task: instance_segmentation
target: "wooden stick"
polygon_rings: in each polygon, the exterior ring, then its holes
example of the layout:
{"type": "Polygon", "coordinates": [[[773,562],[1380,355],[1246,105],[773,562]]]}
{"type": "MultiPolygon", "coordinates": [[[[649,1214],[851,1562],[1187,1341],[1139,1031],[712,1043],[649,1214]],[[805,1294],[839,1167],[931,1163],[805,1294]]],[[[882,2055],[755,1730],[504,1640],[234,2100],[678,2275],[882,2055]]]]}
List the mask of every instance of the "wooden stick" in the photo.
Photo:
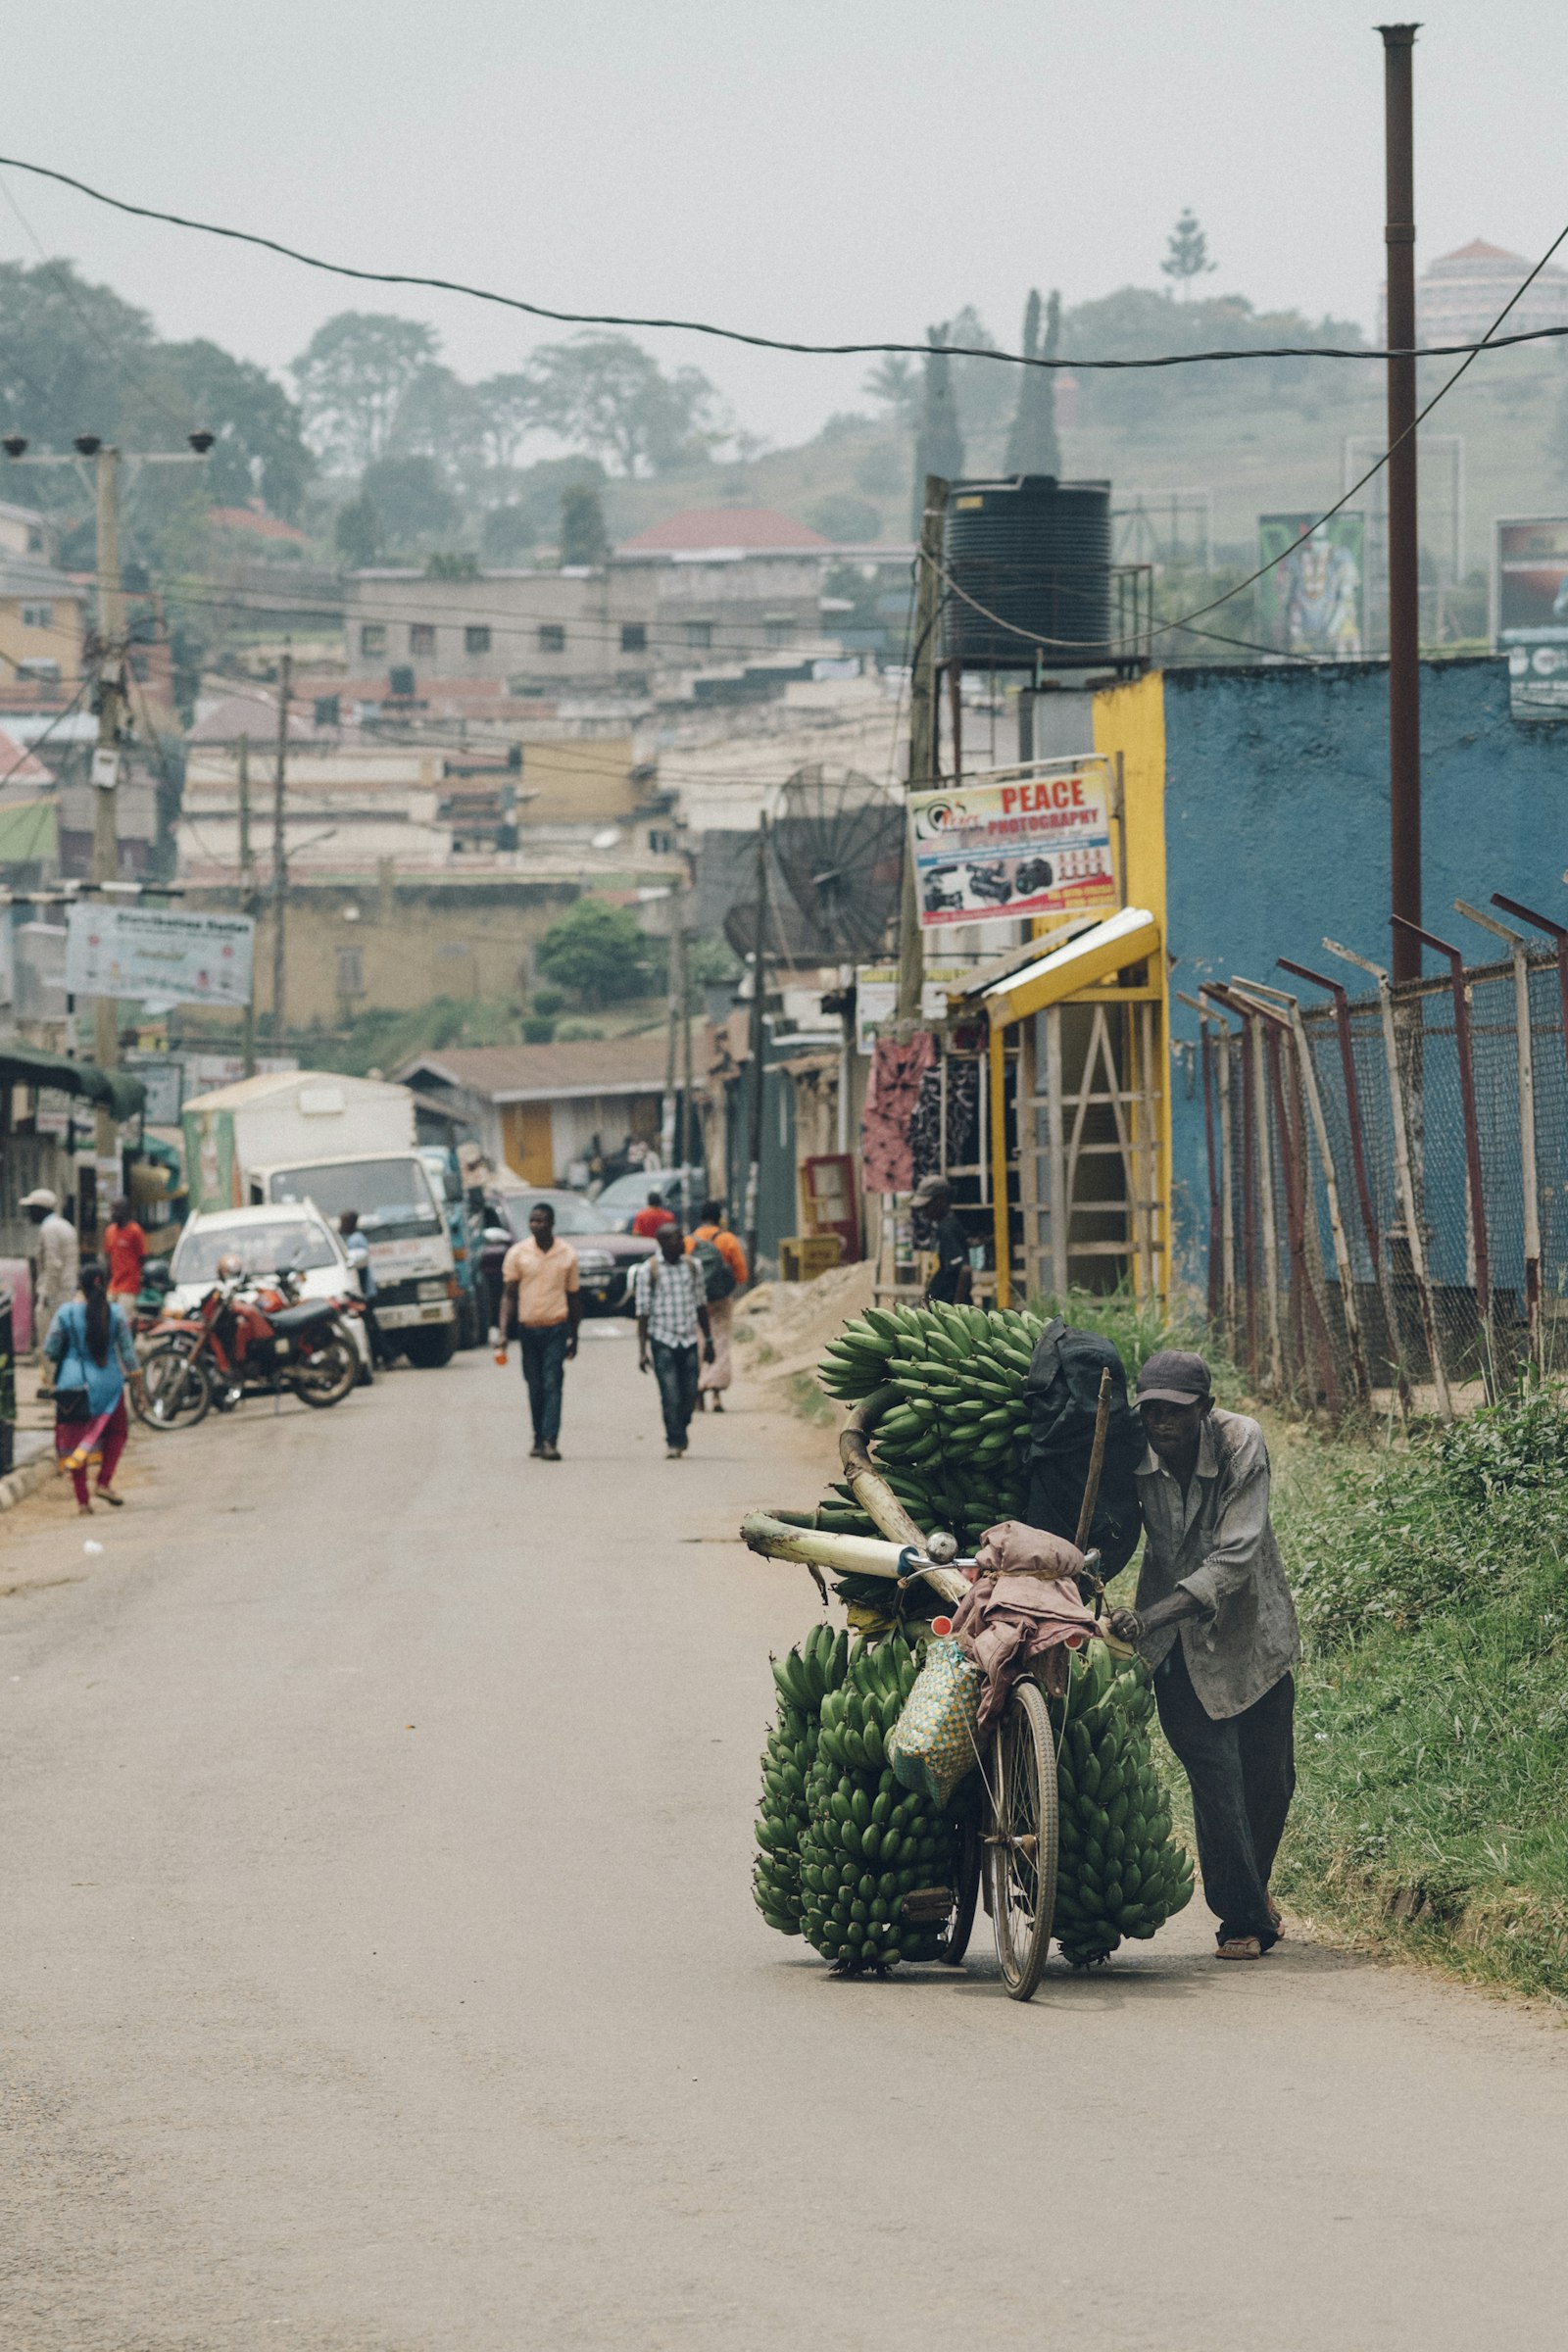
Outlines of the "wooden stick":
{"type": "Polygon", "coordinates": [[[1076,1537],[1077,1547],[1081,1552],[1087,1549],[1101,1484],[1107,1440],[1112,1389],[1111,1371],[1106,1365],[1102,1372],[1091,1456],[1076,1537]]]}

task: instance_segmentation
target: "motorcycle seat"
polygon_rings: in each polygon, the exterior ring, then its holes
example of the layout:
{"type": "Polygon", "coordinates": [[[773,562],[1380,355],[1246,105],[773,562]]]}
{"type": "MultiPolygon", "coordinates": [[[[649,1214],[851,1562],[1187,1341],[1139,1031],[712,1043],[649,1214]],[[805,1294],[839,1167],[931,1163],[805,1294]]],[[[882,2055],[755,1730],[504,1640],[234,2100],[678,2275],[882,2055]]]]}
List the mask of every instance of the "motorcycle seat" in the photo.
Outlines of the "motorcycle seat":
{"type": "Polygon", "coordinates": [[[296,1334],[312,1326],[331,1321],[336,1311],[329,1300],[309,1300],[281,1309],[270,1317],[274,1333],[289,1336],[296,1334]]]}

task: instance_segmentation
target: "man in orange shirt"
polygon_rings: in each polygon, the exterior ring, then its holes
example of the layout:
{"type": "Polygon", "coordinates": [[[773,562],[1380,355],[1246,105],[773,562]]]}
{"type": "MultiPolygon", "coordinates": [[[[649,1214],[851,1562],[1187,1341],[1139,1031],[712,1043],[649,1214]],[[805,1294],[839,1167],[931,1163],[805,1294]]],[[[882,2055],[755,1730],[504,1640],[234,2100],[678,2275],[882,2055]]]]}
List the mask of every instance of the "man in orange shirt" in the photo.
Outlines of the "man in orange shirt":
{"type": "Polygon", "coordinates": [[[723,1202],[712,1200],[703,1204],[701,1218],[687,1242],[687,1252],[698,1257],[703,1266],[713,1352],[712,1361],[703,1364],[699,1386],[698,1410],[706,1410],[706,1398],[711,1395],[713,1411],[723,1412],[722,1394],[732,1379],[731,1338],[735,1291],[748,1282],[748,1263],[743,1244],[725,1225],[723,1202]]]}
{"type": "Polygon", "coordinates": [[[581,1313],[578,1259],[574,1249],[555,1235],[554,1210],[548,1202],[537,1201],[529,1214],[529,1239],[513,1244],[503,1261],[498,1363],[505,1363],[511,1325],[518,1324],[522,1370],[527,1385],[534,1435],[532,1457],[558,1462],[564,1361],[575,1355],[581,1313]]]}
{"type": "Polygon", "coordinates": [[[143,1266],[147,1250],[146,1234],[135,1220],[129,1199],[122,1196],[112,1202],[111,1219],[104,1236],[109,1272],[108,1292],[111,1302],[120,1302],[128,1313],[141,1288],[143,1266]]]}
{"type": "Polygon", "coordinates": [[[662,1228],[677,1222],[672,1212],[665,1206],[661,1192],[654,1191],[649,1194],[645,1206],[635,1213],[630,1229],[633,1235],[643,1238],[656,1238],[662,1228]]]}

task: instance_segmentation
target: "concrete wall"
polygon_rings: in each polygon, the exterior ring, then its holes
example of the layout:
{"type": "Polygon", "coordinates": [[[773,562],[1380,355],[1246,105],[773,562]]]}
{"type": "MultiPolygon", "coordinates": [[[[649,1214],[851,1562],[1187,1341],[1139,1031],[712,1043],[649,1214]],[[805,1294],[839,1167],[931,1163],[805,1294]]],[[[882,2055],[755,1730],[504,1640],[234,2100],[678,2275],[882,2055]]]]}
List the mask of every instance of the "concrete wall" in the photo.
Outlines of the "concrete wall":
{"type": "MultiPolygon", "coordinates": [[[[1195,994],[1200,982],[1239,974],[1273,982],[1287,980],[1271,968],[1280,955],[1334,971],[1321,947],[1325,933],[1380,963],[1390,958],[1387,667],[1369,662],[1309,669],[1277,667],[1173,670],[1163,676],[1168,924],[1173,989],[1195,994]]],[[[1494,952],[1478,929],[1450,910],[1455,896],[1484,906],[1494,890],[1568,921],[1568,729],[1513,721],[1505,661],[1481,659],[1422,665],[1424,920],[1477,961],[1494,952]]],[[[1173,1100],[1178,1256],[1199,1273],[1206,1235],[1207,1175],[1200,1083],[1191,1101],[1178,1065],[1173,1100]]],[[[1172,1028],[1177,1039],[1197,1038],[1198,1016],[1173,1002],[1172,1028]]],[[[1352,966],[1337,972],[1355,987],[1352,966]]]]}

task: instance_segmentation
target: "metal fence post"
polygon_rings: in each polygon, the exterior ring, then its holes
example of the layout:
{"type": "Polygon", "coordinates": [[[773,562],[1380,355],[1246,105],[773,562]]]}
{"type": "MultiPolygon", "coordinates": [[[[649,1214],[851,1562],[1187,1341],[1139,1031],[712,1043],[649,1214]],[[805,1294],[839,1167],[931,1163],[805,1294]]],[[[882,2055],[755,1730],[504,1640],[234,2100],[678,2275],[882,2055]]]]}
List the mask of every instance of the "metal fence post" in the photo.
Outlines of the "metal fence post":
{"type": "MultiPolygon", "coordinates": [[[[1485,1350],[1484,1378],[1489,1396],[1496,1395],[1497,1360],[1480,1139],[1468,1000],[1462,952],[1417,925],[1407,925],[1421,942],[1447,957],[1454,1009],[1456,1053],[1465,1137],[1467,1182],[1478,1310],[1485,1350]]],[[[1403,924],[1406,919],[1396,914],[1392,920],[1403,924]]]]}
{"type": "Polygon", "coordinates": [[[1518,932],[1460,900],[1453,901],[1455,910],[1508,943],[1513,970],[1515,1004],[1516,1055],[1523,1193],[1526,1308],[1531,1355],[1542,1370],[1541,1257],[1542,1253],[1528,954],[1529,942],[1518,932]]]}
{"type": "Polygon", "coordinates": [[[1366,971],[1377,983],[1389,1081],[1396,1173],[1421,1315],[1440,1416],[1446,1422],[1454,1417],[1437,1326],[1434,1302],[1428,1278],[1420,1206],[1416,1200],[1406,1120],[1404,1090],[1399,1068],[1392,990],[1387,970],[1325,937],[1323,945],[1328,952],[1366,971]]]}

